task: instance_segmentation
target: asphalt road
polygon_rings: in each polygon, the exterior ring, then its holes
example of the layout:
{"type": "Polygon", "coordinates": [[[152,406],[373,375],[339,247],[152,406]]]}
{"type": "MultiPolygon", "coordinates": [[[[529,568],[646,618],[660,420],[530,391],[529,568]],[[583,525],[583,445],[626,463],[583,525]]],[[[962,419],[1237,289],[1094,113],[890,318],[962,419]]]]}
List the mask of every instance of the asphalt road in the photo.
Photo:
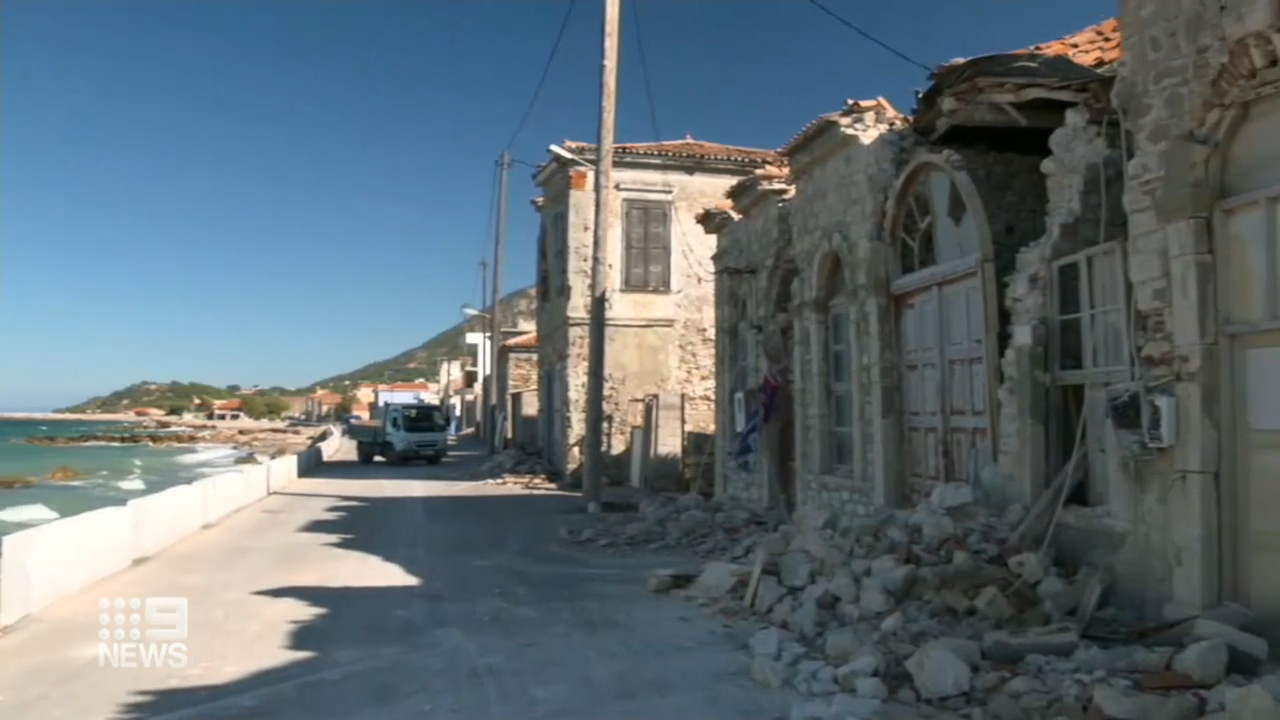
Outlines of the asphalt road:
{"type": "Polygon", "coordinates": [[[645,591],[644,573],[670,559],[614,556],[566,547],[556,537],[561,517],[579,508],[576,499],[552,493],[524,493],[467,480],[478,464],[477,455],[459,451],[440,466],[333,463],[209,529],[18,624],[0,639],[0,718],[7,720],[435,720],[641,720],[646,718],[764,720],[786,715],[786,697],[751,683],[740,638],[693,605],[645,591]],[[181,596],[189,600],[188,665],[177,668],[101,668],[98,655],[99,599],[181,596]]]}

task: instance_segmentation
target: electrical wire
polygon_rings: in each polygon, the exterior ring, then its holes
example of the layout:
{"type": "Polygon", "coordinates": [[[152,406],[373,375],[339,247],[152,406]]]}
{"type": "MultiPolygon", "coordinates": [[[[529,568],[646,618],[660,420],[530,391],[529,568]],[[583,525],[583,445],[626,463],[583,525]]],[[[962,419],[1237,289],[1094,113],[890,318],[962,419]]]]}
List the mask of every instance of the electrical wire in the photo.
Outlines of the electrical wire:
{"type": "Polygon", "coordinates": [[[659,125],[649,69],[642,36],[638,0],[633,0],[630,4],[632,12],[633,26],[638,58],[642,73],[643,84],[648,108],[651,127],[655,135],[655,141],[660,141],[659,125]]]}
{"type": "MultiPolygon", "coordinates": [[[[633,0],[630,4],[632,12],[632,22],[648,109],[651,128],[656,143],[662,140],[647,58],[644,47],[639,11],[639,0],[633,0]]],[[[714,276],[714,268],[707,269],[689,246],[689,242],[679,215],[673,208],[672,217],[679,240],[679,248],[682,256],[689,265],[699,282],[704,282],[714,276]]],[[[674,190],[674,185],[666,180],[666,170],[659,170],[660,174],[667,189],[674,190]]]]}
{"type": "Polygon", "coordinates": [[[568,6],[564,15],[545,63],[532,95],[524,112],[503,149],[509,151],[521,133],[530,117],[546,81],[576,4],[576,0],[569,0],[568,6]]]}
{"type": "Polygon", "coordinates": [[[926,71],[931,73],[933,69],[876,37],[836,13],[817,0],[807,0],[810,4],[842,25],[851,30],[866,40],[878,46],[902,60],[926,71]]]}

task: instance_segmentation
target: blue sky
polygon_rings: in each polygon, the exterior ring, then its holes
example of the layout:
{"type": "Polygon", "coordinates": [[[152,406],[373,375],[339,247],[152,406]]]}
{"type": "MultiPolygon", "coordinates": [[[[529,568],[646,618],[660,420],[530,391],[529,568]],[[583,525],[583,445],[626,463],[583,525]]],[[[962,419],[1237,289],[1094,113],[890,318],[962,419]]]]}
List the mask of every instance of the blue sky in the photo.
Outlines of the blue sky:
{"type": "MultiPolygon", "coordinates": [[[[462,302],[479,302],[479,261],[490,249],[489,218],[492,166],[525,109],[568,0],[6,0],[0,11],[0,410],[37,410],[67,404],[143,379],[299,385],[403,351],[458,320],[462,302]]],[[[802,0],[624,0],[618,140],[652,141],[630,5],[637,6],[663,140],[685,136],[739,145],[777,147],[814,116],[838,108],[844,99],[882,95],[909,112],[913,90],[926,87],[925,73],[870,44],[802,0]]],[[[826,0],[827,6],[925,64],[1011,49],[1063,36],[1116,13],[1114,0],[1054,4],[1007,0],[900,0],[890,3],[826,0]]],[[[595,140],[601,1],[579,0],[543,94],[512,151],[517,160],[542,161],[547,143],[568,139],[595,140]]],[[[513,289],[533,281],[536,218],[527,202],[535,193],[525,167],[513,171],[504,287],[513,289]]]]}

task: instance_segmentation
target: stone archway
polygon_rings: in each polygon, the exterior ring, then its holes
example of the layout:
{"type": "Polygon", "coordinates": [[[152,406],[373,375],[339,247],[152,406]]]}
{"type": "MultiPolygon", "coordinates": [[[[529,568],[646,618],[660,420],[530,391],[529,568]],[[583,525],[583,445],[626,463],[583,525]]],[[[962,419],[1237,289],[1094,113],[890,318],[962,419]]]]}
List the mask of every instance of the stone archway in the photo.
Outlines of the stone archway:
{"type": "Polygon", "coordinates": [[[800,274],[793,263],[783,261],[776,264],[771,279],[768,295],[768,313],[763,322],[762,353],[766,363],[766,370],[780,381],[774,412],[765,429],[764,437],[768,460],[767,473],[769,480],[768,495],[772,506],[780,505],[790,512],[794,511],[798,498],[796,463],[795,379],[797,370],[792,365],[794,361],[796,316],[798,305],[794,297],[794,287],[800,274]]]}
{"type": "Polygon", "coordinates": [[[916,488],[937,481],[976,481],[980,469],[994,460],[992,439],[995,435],[994,390],[997,384],[995,353],[996,300],[992,240],[983,203],[958,154],[946,153],[921,156],[908,165],[895,185],[886,216],[885,234],[889,245],[889,272],[900,379],[902,443],[905,448],[902,473],[908,483],[916,488]]]}

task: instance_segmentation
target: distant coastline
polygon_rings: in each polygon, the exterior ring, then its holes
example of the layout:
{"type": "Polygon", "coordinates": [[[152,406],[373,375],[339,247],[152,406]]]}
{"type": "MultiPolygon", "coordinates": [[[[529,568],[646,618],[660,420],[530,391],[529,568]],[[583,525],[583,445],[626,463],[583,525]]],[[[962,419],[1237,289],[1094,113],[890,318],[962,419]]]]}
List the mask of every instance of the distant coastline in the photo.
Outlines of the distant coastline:
{"type": "Polygon", "coordinates": [[[128,413],[86,413],[18,412],[0,412],[0,421],[60,421],[117,423],[126,422],[142,422],[148,419],[154,420],[154,418],[144,418],[128,413]]]}

